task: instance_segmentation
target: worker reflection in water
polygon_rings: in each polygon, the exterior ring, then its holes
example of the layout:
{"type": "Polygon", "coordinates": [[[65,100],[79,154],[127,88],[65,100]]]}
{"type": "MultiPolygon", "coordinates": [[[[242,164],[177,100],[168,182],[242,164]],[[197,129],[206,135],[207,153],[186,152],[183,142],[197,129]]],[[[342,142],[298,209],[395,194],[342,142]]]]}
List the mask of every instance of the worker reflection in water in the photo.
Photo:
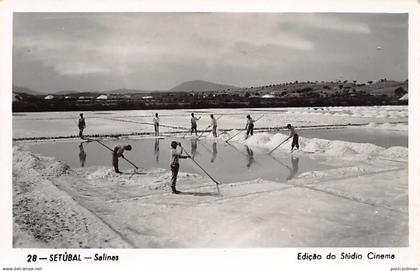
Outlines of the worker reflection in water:
{"type": "Polygon", "coordinates": [[[191,139],[191,157],[194,159],[195,156],[197,151],[197,141],[199,141],[195,138],[193,139],[191,139]]]}
{"type": "Polygon", "coordinates": [[[214,162],[217,156],[217,143],[215,142],[213,142],[212,149],[213,149],[212,154],[211,160],[210,160],[212,164],[214,162]]]}
{"type": "Polygon", "coordinates": [[[248,162],[246,166],[247,166],[249,169],[254,162],[255,162],[254,155],[253,151],[246,145],[245,146],[248,157],[246,158],[248,158],[248,162]]]}
{"type": "Polygon", "coordinates": [[[212,113],[210,116],[211,120],[212,130],[213,137],[217,137],[217,119],[213,117],[215,116],[212,113]]]}
{"type": "Polygon", "coordinates": [[[156,161],[157,162],[159,162],[159,140],[157,137],[155,140],[154,149],[154,153],[156,161]]]}
{"type": "Polygon", "coordinates": [[[298,173],[299,167],[299,157],[294,157],[292,154],[291,157],[291,161],[292,167],[288,167],[289,171],[289,176],[288,174],[287,180],[293,179],[296,175],[298,173]]]}
{"type": "Polygon", "coordinates": [[[81,167],[85,167],[84,166],[86,160],[86,156],[87,156],[83,146],[83,142],[79,144],[79,158],[81,165],[81,167]]]}

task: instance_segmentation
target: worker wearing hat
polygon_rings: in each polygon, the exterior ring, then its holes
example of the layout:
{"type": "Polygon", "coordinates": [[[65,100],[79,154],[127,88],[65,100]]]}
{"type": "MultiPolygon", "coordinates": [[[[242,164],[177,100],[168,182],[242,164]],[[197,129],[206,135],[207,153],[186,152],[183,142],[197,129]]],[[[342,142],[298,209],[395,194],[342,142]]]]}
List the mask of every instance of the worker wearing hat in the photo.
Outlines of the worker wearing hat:
{"type": "Polygon", "coordinates": [[[172,193],[177,194],[181,193],[179,192],[181,191],[176,190],[176,185],[177,177],[179,169],[179,159],[184,159],[191,158],[191,156],[187,155],[188,156],[182,155],[183,150],[180,142],[172,141],[171,144],[171,155],[170,166],[172,174],[171,181],[171,185],[172,193]],[[179,151],[176,146],[180,146],[181,148],[179,151]]]}
{"type": "Polygon", "coordinates": [[[253,136],[254,124],[255,120],[249,115],[246,116],[247,120],[247,121],[245,129],[246,131],[246,135],[245,139],[247,139],[249,135],[253,136]]]}
{"type": "Polygon", "coordinates": [[[289,129],[290,133],[288,138],[285,140],[287,140],[293,137],[291,147],[291,151],[292,153],[295,146],[298,151],[299,147],[299,136],[295,129],[291,124],[287,124],[286,128],[289,129]]]}

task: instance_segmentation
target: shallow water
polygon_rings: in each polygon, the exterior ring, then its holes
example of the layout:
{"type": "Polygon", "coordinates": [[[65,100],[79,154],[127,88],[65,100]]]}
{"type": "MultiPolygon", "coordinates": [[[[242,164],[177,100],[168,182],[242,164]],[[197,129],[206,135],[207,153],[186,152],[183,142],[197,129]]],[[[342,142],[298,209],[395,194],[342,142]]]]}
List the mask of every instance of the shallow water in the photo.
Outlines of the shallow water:
{"type": "MultiPolygon", "coordinates": [[[[359,143],[370,143],[379,146],[387,148],[394,146],[399,146],[408,147],[408,137],[406,131],[388,131],[379,129],[371,128],[346,127],[344,128],[318,129],[303,129],[297,130],[299,136],[307,138],[317,138],[331,140],[338,140],[359,143]]],[[[288,134],[287,132],[281,130],[281,133],[288,134]]]]}
{"type": "MultiPolygon", "coordinates": [[[[277,152],[275,158],[266,154],[267,150],[233,143],[215,142],[207,140],[185,139],[181,140],[177,139],[191,156],[211,175],[217,180],[223,183],[252,180],[259,178],[275,181],[285,181],[295,178],[300,174],[308,171],[328,169],[332,166],[323,165],[320,160],[311,159],[308,155],[299,152],[294,154],[277,152]]],[[[75,168],[94,166],[111,166],[111,152],[97,142],[93,141],[89,143],[72,142],[36,143],[29,145],[30,151],[46,156],[55,157],[75,168]]],[[[141,168],[164,168],[169,169],[170,151],[170,143],[172,139],[146,139],[139,139],[111,140],[102,142],[111,148],[118,144],[132,144],[133,150],[124,152],[125,157],[141,168]]],[[[205,175],[193,161],[188,159],[180,161],[180,171],[205,175]]],[[[120,158],[120,170],[132,170],[132,166],[120,158]]]]}

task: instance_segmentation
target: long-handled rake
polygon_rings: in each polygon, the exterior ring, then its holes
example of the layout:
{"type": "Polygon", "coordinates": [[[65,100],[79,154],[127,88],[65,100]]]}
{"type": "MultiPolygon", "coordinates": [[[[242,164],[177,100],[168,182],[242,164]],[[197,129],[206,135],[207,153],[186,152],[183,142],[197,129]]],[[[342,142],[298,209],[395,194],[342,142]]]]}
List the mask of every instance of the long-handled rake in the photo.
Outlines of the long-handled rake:
{"type": "MultiPolygon", "coordinates": [[[[99,144],[103,146],[112,152],[114,151],[109,147],[103,143],[99,140],[97,139],[93,139],[89,138],[88,140],[92,140],[97,142],[99,144]]],[[[137,166],[129,160],[127,158],[123,157],[124,161],[125,160],[133,166],[135,167],[136,171],[140,168],[137,166]]]]}
{"type": "MultiPolygon", "coordinates": [[[[240,130],[240,131],[226,140],[225,141],[226,143],[238,135],[243,131],[245,130],[240,130]]],[[[261,115],[259,118],[254,121],[254,123],[261,119],[264,115],[261,115]]]]}
{"type": "Polygon", "coordinates": [[[218,193],[220,194],[219,184],[221,184],[213,178],[197,161],[191,157],[191,155],[181,146],[180,146],[183,151],[189,156],[190,156],[192,161],[209,177],[216,185],[218,193]]]}
{"type": "Polygon", "coordinates": [[[288,138],[286,139],[279,144],[277,146],[267,153],[267,154],[271,154],[273,152],[284,143],[290,138],[288,138]]]}

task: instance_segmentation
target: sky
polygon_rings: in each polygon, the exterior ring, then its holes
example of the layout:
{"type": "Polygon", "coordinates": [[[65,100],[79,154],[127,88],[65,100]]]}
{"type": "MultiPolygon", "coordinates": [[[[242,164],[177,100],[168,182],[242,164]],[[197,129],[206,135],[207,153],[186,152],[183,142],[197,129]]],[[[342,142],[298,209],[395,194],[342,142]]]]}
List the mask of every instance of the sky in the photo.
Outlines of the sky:
{"type": "Polygon", "coordinates": [[[65,90],[100,91],[125,88],[143,90],[168,90],[185,81],[202,80],[241,87],[260,86],[295,81],[322,81],[345,80],[362,82],[384,78],[398,80],[408,80],[408,14],[338,13],[15,13],[13,21],[13,84],[39,91],[52,93],[65,90]]]}

